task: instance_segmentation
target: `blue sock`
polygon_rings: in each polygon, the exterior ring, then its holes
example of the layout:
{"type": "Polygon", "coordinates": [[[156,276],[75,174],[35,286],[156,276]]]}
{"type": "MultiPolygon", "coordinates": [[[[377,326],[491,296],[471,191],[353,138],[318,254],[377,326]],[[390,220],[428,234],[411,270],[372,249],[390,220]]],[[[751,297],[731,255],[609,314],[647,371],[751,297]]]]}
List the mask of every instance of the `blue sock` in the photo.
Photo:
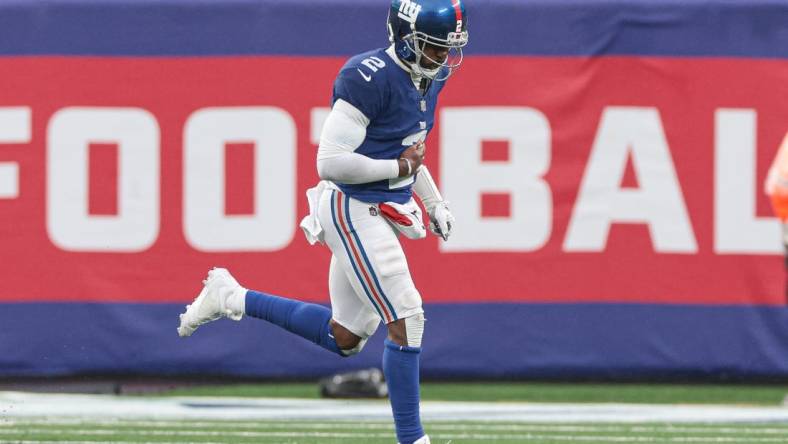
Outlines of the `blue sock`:
{"type": "Polygon", "coordinates": [[[422,348],[401,346],[386,339],[383,357],[383,369],[388,387],[390,401],[394,418],[397,438],[400,444],[410,444],[425,435],[420,421],[419,408],[419,356],[422,348]]]}
{"type": "Polygon", "coordinates": [[[266,320],[308,340],[332,352],[344,357],[335,341],[330,328],[331,311],[323,306],[284,298],[250,290],[246,292],[245,305],[245,313],[250,316],[266,320]]]}

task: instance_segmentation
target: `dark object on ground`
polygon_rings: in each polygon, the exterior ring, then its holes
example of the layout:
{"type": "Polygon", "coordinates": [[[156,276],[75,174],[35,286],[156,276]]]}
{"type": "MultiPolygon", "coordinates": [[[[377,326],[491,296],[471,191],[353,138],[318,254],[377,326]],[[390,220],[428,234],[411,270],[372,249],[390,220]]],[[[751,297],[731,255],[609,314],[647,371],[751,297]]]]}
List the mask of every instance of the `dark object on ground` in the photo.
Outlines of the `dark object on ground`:
{"type": "Polygon", "coordinates": [[[376,368],[361,370],[338,374],[324,378],[319,381],[320,391],[321,397],[328,398],[384,398],[388,396],[388,392],[382,371],[376,368]]]}

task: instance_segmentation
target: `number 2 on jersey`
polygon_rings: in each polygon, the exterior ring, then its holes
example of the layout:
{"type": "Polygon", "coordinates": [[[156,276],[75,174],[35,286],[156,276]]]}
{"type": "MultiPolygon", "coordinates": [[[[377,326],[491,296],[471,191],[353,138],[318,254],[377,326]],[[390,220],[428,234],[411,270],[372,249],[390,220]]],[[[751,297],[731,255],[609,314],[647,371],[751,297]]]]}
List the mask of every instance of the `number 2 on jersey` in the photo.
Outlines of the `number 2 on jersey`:
{"type": "MultiPolygon", "coordinates": [[[[375,56],[364,59],[361,63],[373,73],[386,66],[385,62],[381,59],[375,56]]],[[[362,77],[368,82],[372,80],[372,76],[366,74],[359,68],[356,69],[362,77]]]]}

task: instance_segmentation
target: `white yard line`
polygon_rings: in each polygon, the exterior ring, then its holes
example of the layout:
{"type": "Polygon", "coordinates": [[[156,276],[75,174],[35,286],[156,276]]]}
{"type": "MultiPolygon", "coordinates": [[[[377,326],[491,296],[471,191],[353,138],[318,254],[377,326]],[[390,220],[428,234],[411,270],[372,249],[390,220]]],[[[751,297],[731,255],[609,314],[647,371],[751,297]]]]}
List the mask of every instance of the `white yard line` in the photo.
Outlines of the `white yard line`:
{"type": "MultiPolygon", "coordinates": [[[[88,418],[95,420],[119,418],[134,420],[285,420],[318,421],[347,420],[357,421],[374,420],[384,422],[391,421],[390,406],[384,401],[281,399],[259,398],[220,398],[198,397],[167,398],[145,397],[122,397],[107,395],[42,394],[14,392],[0,392],[0,422],[35,417],[88,418]]],[[[423,402],[422,415],[425,421],[441,422],[460,421],[499,421],[537,423],[677,423],[788,422],[788,408],[781,407],[618,404],[516,403],[423,402]]]]}

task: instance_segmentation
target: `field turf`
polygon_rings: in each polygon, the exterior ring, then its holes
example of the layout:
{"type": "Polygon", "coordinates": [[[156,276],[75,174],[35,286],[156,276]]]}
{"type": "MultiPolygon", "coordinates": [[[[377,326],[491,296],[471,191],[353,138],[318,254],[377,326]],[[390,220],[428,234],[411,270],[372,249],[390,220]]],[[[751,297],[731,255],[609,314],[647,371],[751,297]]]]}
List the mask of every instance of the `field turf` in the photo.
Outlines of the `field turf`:
{"type": "MultiPolygon", "coordinates": [[[[394,443],[392,426],[389,422],[247,421],[124,421],[98,422],[49,419],[0,423],[0,443],[84,443],[101,442],[124,443],[259,443],[298,444],[338,444],[343,443],[390,444],[394,443]]],[[[725,425],[683,424],[549,424],[453,422],[434,422],[425,425],[435,444],[537,443],[541,444],[590,443],[691,443],[700,444],[723,443],[747,444],[752,443],[788,443],[788,424],[729,424],[725,425]]]]}
{"type": "MultiPolygon", "coordinates": [[[[435,383],[422,383],[422,400],[441,401],[477,401],[550,402],[602,402],[664,404],[734,404],[757,405],[779,405],[788,394],[788,385],[703,384],[577,383],[492,382],[486,383],[435,383]]],[[[319,398],[317,383],[277,383],[273,384],[241,384],[178,388],[162,393],[171,396],[206,396],[319,398]]]]}
{"type": "MultiPolygon", "coordinates": [[[[505,404],[514,402],[537,403],[565,403],[567,413],[549,422],[532,421],[433,420],[424,422],[434,444],[528,443],[547,444],[588,443],[618,444],[653,443],[733,444],[788,443],[788,421],[708,423],[685,422],[572,421],[572,409],[587,402],[640,404],[752,406],[779,408],[788,388],[780,385],[690,385],[503,383],[474,384],[460,383],[424,384],[422,397],[429,401],[491,401],[505,404]]],[[[43,443],[196,443],[333,444],[348,443],[371,444],[395,444],[393,427],[390,421],[377,419],[348,420],[324,418],[312,420],[299,419],[227,420],[210,419],[158,418],[154,406],[161,400],[174,396],[195,399],[209,396],[213,399],[266,398],[275,397],[318,398],[316,384],[241,384],[236,385],[181,388],[153,395],[121,396],[117,398],[142,400],[151,407],[150,418],[139,418],[103,416],[14,415],[9,412],[14,406],[0,406],[0,443],[38,444],[43,443]]],[[[78,401],[73,408],[79,410],[78,401]]]]}

